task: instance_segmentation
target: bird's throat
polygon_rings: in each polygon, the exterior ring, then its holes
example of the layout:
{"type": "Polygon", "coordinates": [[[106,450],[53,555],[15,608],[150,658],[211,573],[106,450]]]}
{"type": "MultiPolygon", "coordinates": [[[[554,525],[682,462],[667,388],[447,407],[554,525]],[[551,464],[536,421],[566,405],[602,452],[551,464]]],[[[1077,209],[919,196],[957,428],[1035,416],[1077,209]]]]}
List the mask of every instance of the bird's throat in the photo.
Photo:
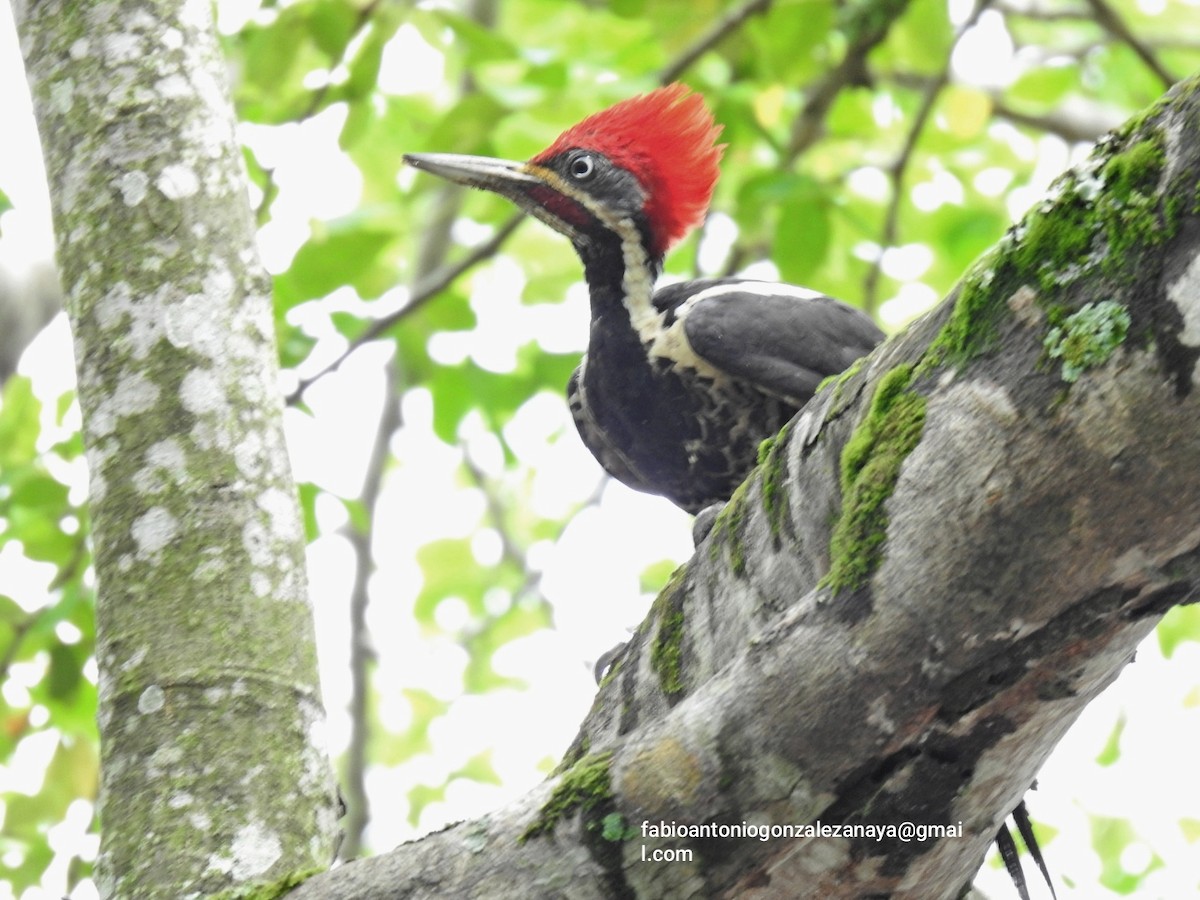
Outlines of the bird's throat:
{"type": "Polygon", "coordinates": [[[593,321],[600,320],[615,325],[617,320],[624,319],[643,343],[651,343],[664,327],[664,314],[653,305],[654,286],[661,271],[661,257],[654,257],[648,252],[643,232],[631,218],[606,223],[605,233],[601,239],[592,241],[580,251],[590,292],[593,321]]]}

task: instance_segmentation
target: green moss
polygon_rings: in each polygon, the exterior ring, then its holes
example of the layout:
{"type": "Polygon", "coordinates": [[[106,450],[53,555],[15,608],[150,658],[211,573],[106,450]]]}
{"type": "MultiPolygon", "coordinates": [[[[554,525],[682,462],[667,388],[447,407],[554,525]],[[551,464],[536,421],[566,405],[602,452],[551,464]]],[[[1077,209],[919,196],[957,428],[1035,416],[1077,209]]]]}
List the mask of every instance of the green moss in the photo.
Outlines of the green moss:
{"type": "Polygon", "coordinates": [[[782,428],[776,438],[763,442],[759,448],[759,465],[761,472],[761,495],[771,533],[776,542],[781,538],[782,521],[786,506],[782,496],[782,483],[786,473],[786,458],[785,453],[790,423],[782,428]]]}
{"type": "Polygon", "coordinates": [[[681,693],[684,687],[682,675],[682,644],[684,633],[684,618],[683,605],[687,595],[683,588],[685,567],[680,567],[668,582],[655,602],[655,612],[657,619],[657,628],[651,644],[650,657],[651,668],[658,676],[661,688],[669,698],[681,693]]]}
{"type": "Polygon", "coordinates": [[[718,515],[711,530],[709,541],[709,559],[715,561],[719,558],[722,548],[728,548],[731,570],[737,577],[745,573],[745,549],[742,533],[744,511],[743,502],[747,491],[755,475],[750,475],[736,490],[718,515]]]}
{"type": "Polygon", "coordinates": [[[604,840],[618,843],[633,839],[640,834],[640,829],[628,823],[620,813],[614,812],[605,816],[601,821],[602,828],[601,836],[604,840]]]}
{"type": "Polygon", "coordinates": [[[1166,161],[1161,132],[1134,144],[1121,153],[1113,156],[1104,166],[1103,173],[1105,187],[1112,199],[1123,202],[1130,198],[1134,193],[1152,193],[1156,188],[1166,161]]]}
{"type": "Polygon", "coordinates": [[[623,658],[618,658],[610,665],[598,685],[598,689],[603,689],[616,677],[622,666],[623,658]]]}
{"type": "Polygon", "coordinates": [[[1079,191],[1073,175],[1069,175],[1060,182],[1062,192],[1058,200],[1047,207],[1040,208],[1029,214],[1022,222],[1019,241],[1013,245],[1007,260],[1008,267],[1025,281],[1047,289],[1058,283],[1065,269],[1082,264],[1088,255],[1095,231],[1094,211],[1090,202],[1079,191]]]}
{"type": "MultiPolygon", "coordinates": [[[[819,393],[828,386],[832,384],[836,385],[835,391],[839,391],[842,385],[860,371],[865,362],[866,356],[857,359],[848,367],[839,373],[827,376],[819,383],[815,393],[819,393]]],[[[837,397],[835,392],[834,400],[836,404],[837,397]]]]}
{"type": "MultiPolygon", "coordinates": [[[[570,769],[590,752],[590,738],[587,734],[581,733],[567,750],[562,760],[556,765],[551,774],[556,776],[570,769]]],[[[596,711],[597,707],[595,703],[588,716],[589,719],[596,711]]],[[[597,704],[601,695],[598,691],[597,704]]]]}
{"type": "Polygon", "coordinates": [[[761,441],[757,449],[756,462],[757,466],[762,466],[770,454],[775,444],[777,436],[772,436],[761,441]]]}
{"type": "Polygon", "coordinates": [[[611,751],[585,756],[564,773],[548,800],[541,808],[538,819],[527,827],[517,840],[522,843],[533,837],[552,832],[559,821],[577,809],[585,816],[612,799],[613,793],[609,768],[611,761],[611,751]]]}
{"type": "Polygon", "coordinates": [[[842,512],[833,530],[830,549],[830,569],[820,583],[836,592],[860,587],[881,563],[888,521],[884,503],[891,495],[904,460],[921,439],[925,415],[925,397],[909,389],[915,370],[912,365],[902,365],[885,375],[878,384],[867,416],[847,441],[841,456],[840,475],[842,494],[842,512]]]}
{"type": "Polygon", "coordinates": [[[1052,188],[1053,198],[1032,210],[993,250],[980,259],[960,283],[950,317],[932,342],[917,371],[918,376],[943,363],[960,367],[997,346],[1001,327],[1010,314],[1006,300],[1022,285],[1034,288],[1043,309],[1058,302],[1062,286],[1074,280],[1091,267],[1101,265],[1105,274],[1126,281],[1139,277],[1135,254],[1174,235],[1181,217],[1181,204],[1176,198],[1160,202],[1156,192],[1166,163],[1165,138],[1161,129],[1150,129],[1140,139],[1128,143],[1147,126],[1148,116],[1126,126],[1118,136],[1097,147],[1091,168],[1064,174],[1052,188]]]}
{"type": "Polygon", "coordinates": [[[991,289],[996,261],[1000,254],[999,246],[979,259],[965,275],[957,289],[954,305],[946,323],[932,341],[922,360],[918,375],[935,366],[945,364],[960,366],[989,348],[997,333],[998,321],[1004,312],[1003,307],[994,302],[991,289]]]}
{"type": "Polygon", "coordinates": [[[1064,381],[1074,383],[1084,370],[1104,363],[1124,340],[1130,325],[1130,317],[1124,306],[1112,301],[1088,304],[1051,329],[1043,342],[1049,358],[1062,360],[1061,376],[1064,381]]]}
{"type": "Polygon", "coordinates": [[[1177,205],[1164,206],[1164,214],[1160,219],[1155,192],[1166,162],[1166,155],[1160,135],[1139,141],[1122,153],[1112,157],[1103,169],[1106,190],[1099,208],[1100,216],[1108,242],[1108,253],[1105,259],[1105,271],[1111,274],[1123,273],[1127,282],[1136,278],[1136,267],[1128,265],[1131,251],[1144,246],[1152,246],[1162,241],[1175,227],[1177,205]]]}

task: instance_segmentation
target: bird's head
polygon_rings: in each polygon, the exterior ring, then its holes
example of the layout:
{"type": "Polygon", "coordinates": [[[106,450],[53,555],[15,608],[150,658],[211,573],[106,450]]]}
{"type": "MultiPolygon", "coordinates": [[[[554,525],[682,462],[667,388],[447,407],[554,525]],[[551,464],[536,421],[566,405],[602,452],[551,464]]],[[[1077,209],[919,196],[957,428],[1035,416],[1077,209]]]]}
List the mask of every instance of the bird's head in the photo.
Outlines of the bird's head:
{"type": "Polygon", "coordinates": [[[651,256],[659,259],[704,218],[718,175],[718,166],[724,146],[715,142],[721,131],[700,96],[681,84],[673,84],[618,103],[587,118],[563,132],[551,145],[524,163],[482,157],[447,154],[409,154],[404,157],[410,165],[455,182],[499,193],[572,240],[581,251],[604,235],[625,233],[622,223],[633,222],[641,230],[651,256]]]}

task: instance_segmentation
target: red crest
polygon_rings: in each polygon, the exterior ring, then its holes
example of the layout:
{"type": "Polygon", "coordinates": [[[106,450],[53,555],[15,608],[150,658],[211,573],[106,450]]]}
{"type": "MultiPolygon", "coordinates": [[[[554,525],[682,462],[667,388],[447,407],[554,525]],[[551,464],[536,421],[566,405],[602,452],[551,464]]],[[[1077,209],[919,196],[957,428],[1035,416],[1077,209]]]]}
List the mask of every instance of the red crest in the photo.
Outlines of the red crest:
{"type": "Polygon", "coordinates": [[[676,83],[618,103],[592,115],[563,132],[550,146],[530,160],[538,164],[570,149],[594,150],[633,174],[647,193],[645,208],[655,246],[651,249],[660,256],[704,219],[717,179],[724,145],[714,143],[723,128],[715,123],[701,96],[682,84],[676,83]]]}

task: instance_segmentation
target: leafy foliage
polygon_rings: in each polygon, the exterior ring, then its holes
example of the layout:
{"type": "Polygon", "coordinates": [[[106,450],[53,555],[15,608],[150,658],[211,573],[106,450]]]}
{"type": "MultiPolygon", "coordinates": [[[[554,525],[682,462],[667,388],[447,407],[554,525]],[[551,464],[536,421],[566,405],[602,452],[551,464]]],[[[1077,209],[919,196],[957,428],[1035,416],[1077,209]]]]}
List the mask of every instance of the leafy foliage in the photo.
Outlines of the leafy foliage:
{"type": "MultiPolygon", "coordinates": [[[[361,493],[315,476],[300,489],[313,547],[343,534],[376,535],[376,550],[356,564],[402,570],[370,593],[372,612],[389,612],[353,663],[367,672],[366,739],[348,742],[345,769],[404,772],[407,819],[428,828],[452,787],[500,780],[486,734],[450,762],[434,759],[432,737],[474,693],[507,698],[525,686],[498,661],[551,625],[558,600],[543,583],[547,556],[580,509],[595,502],[594,481],[547,489],[547,479],[576,441],[560,397],[586,336],[586,310],[578,298],[579,265],[564,241],[537,226],[508,227],[513,210],[497,197],[455,191],[401,169],[402,152],[445,151],[525,158],[550,142],[565,125],[665,78],[683,78],[710,99],[728,145],[710,223],[667,259],[672,277],[748,270],[807,284],[869,309],[894,330],[946,292],[1077,149],[1163,93],[1165,73],[1184,74],[1200,64],[1200,34],[1193,6],[1181,0],[1042,5],[800,0],[742,4],[712,0],[616,0],[607,4],[548,4],[527,0],[454,6],[327,0],[264,3],[241,21],[223,20],[253,195],[273,269],[281,361],[297,386],[292,398],[298,419],[339,376],[327,374],[336,358],[376,360],[367,379],[389,382],[404,425],[374,462],[375,486],[361,493]],[[404,511],[381,549],[388,485],[438,484],[445,499],[404,511]],[[413,668],[393,661],[418,638],[437,648],[413,668]],[[309,154],[323,161],[309,170],[296,163],[309,154]]],[[[46,445],[45,397],[25,378],[7,383],[0,412],[0,552],[37,564],[37,596],[9,596],[0,564],[1,760],[8,763],[24,740],[47,739],[49,766],[40,790],[5,794],[4,845],[13,891],[38,883],[52,856],[45,834],[77,798],[94,799],[97,756],[87,509],[71,472],[82,452],[78,435],[46,445]]],[[[1133,876],[1112,867],[1130,837],[1125,820],[1097,820],[1095,844],[1108,886],[1124,890],[1133,876]]],[[[1159,634],[1166,655],[1200,638],[1195,607],[1174,612],[1159,634]]],[[[655,593],[678,562],[651,552],[642,591],[655,593]]],[[[356,469],[357,448],[342,445],[342,469],[356,469]]]]}
{"type": "MultiPolygon", "coordinates": [[[[63,821],[76,798],[94,798],[99,780],[93,652],[95,636],[90,579],[86,505],[71,499],[70,473],[82,450],[78,434],[43,449],[42,405],[27,377],[16,375],[6,382],[0,407],[0,686],[0,759],[6,760],[37,747],[46,762],[38,782],[0,793],[5,815],[1,836],[9,882],[16,893],[39,884],[54,855],[47,841],[47,829],[63,821]],[[18,566],[27,577],[13,579],[18,566]]],[[[90,865],[76,865],[72,876],[87,875],[90,865]]]]}

